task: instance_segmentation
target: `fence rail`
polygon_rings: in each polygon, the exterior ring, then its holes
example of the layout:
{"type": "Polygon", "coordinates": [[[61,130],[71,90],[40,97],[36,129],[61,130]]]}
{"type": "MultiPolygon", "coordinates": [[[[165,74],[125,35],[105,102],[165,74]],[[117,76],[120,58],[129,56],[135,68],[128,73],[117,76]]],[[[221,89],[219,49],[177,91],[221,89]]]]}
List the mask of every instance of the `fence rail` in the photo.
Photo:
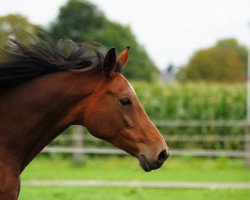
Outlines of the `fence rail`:
{"type": "MultiPolygon", "coordinates": [[[[226,135],[228,136],[212,135],[202,135],[194,134],[192,135],[170,135],[165,138],[168,141],[173,141],[188,142],[190,141],[195,142],[210,141],[208,142],[215,141],[228,142],[233,141],[237,142],[250,141],[250,137],[246,139],[243,135],[241,136],[234,136],[226,135]]],[[[54,140],[57,141],[65,142],[69,141],[82,140],[82,136],[78,137],[74,136],[75,137],[70,136],[60,135],[54,140]]],[[[99,141],[101,140],[90,135],[85,135],[84,137],[84,141],[99,141]]]]}
{"type": "MultiPolygon", "coordinates": [[[[167,139],[168,142],[205,142],[237,142],[245,144],[245,149],[241,151],[215,150],[210,149],[206,150],[202,149],[177,149],[170,151],[171,155],[180,156],[184,155],[187,156],[204,156],[215,157],[219,156],[232,157],[240,157],[245,158],[247,166],[250,166],[250,121],[246,120],[154,120],[155,125],[158,127],[223,127],[231,128],[237,127],[241,127],[246,130],[245,135],[236,136],[228,135],[201,135],[197,134],[193,135],[169,135],[167,139]]],[[[73,147],[66,147],[50,146],[45,148],[43,152],[52,153],[72,153],[74,156],[75,163],[79,163],[83,161],[82,155],[85,154],[125,154],[123,151],[116,149],[104,147],[92,148],[94,147],[85,147],[85,142],[90,141],[98,141],[99,139],[95,138],[89,134],[82,134],[83,129],[76,126],[73,131],[73,134],[70,136],[60,136],[54,141],[62,141],[71,142],[73,145],[73,147]]]]}
{"type": "Polygon", "coordinates": [[[113,181],[93,180],[24,180],[21,185],[28,186],[35,186],[39,187],[50,186],[68,186],[72,187],[73,186],[104,187],[133,187],[154,188],[188,188],[195,189],[193,188],[200,189],[250,189],[250,184],[248,183],[231,183],[203,182],[170,182],[142,181],[113,181]]]}
{"type": "Polygon", "coordinates": [[[167,127],[194,127],[192,126],[203,127],[241,127],[250,126],[250,122],[246,120],[153,120],[156,126],[167,127]]]}
{"type": "MultiPolygon", "coordinates": [[[[96,154],[117,155],[126,155],[127,153],[121,150],[112,148],[96,148],[88,147],[84,148],[64,147],[58,147],[54,146],[52,147],[47,147],[41,152],[46,153],[58,153],[87,154],[96,154]]],[[[250,157],[250,154],[246,152],[242,151],[233,151],[213,150],[171,150],[169,155],[176,156],[189,156],[210,157],[250,157]]]]}

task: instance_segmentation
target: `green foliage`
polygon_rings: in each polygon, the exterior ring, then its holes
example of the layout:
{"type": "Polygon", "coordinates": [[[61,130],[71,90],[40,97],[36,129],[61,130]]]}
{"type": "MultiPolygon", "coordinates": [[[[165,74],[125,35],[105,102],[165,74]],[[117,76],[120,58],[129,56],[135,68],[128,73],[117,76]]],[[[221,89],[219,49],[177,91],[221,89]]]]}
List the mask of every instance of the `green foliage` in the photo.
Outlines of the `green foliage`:
{"type": "Polygon", "coordinates": [[[189,80],[196,81],[204,80],[205,81],[231,82],[236,82],[246,80],[247,62],[247,48],[241,45],[234,39],[224,39],[226,40],[221,40],[214,46],[210,48],[200,50],[193,55],[186,66],[179,72],[178,76],[180,80],[185,81],[189,80]]]}
{"type": "Polygon", "coordinates": [[[136,39],[131,30],[130,27],[119,24],[114,22],[106,21],[105,25],[103,29],[99,31],[95,31],[91,34],[93,39],[93,41],[97,41],[104,45],[104,47],[107,51],[109,47],[116,47],[118,53],[122,51],[125,46],[129,45],[132,47],[131,50],[128,63],[128,67],[124,69],[123,73],[127,78],[132,79],[150,80],[155,80],[157,76],[157,72],[156,68],[154,64],[145,51],[142,46],[137,43],[136,39]]]}
{"type": "Polygon", "coordinates": [[[26,18],[22,16],[17,14],[12,14],[14,15],[9,15],[1,17],[0,18],[0,47],[5,45],[7,41],[7,38],[12,38],[17,40],[23,43],[27,43],[29,40],[27,36],[30,35],[37,35],[42,29],[40,26],[30,23],[26,18]]]}
{"type": "Polygon", "coordinates": [[[128,65],[130,66],[124,70],[124,74],[129,78],[134,79],[142,79],[150,81],[156,79],[158,73],[155,65],[148,55],[144,49],[137,41],[134,35],[131,30],[128,26],[124,26],[118,23],[110,21],[106,18],[103,12],[98,9],[95,5],[85,0],[70,0],[67,4],[60,9],[59,15],[55,22],[51,26],[49,32],[52,37],[57,40],[63,38],[69,38],[74,40],[78,42],[89,41],[93,41],[102,44],[103,51],[105,52],[111,47],[116,47],[118,53],[122,50],[128,45],[132,46],[128,65]]]}
{"type": "Polygon", "coordinates": [[[152,84],[141,82],[132,82],[135,90],[150,117],[153,119],[186,120],[198,119],[201,120],[232,119],[245,119],[246,113],[246,86],[243,84],[208,84],[200,82],[196,83],[178,84],[166,85],[158,83],[152,84]]]}
{"type": "Polygon", "coordinates": [[[56,20],[52,23],[50,31],[51,36],[55,39],[69,38],[78,42],[91,40],[93,39],[91,33],[94,31],[98,31],[103,29],[106,20],[104,14],[94,5],[87,1],[83,0],[70,0],[66,5],[60,8],[59,14],[56,20]]]}

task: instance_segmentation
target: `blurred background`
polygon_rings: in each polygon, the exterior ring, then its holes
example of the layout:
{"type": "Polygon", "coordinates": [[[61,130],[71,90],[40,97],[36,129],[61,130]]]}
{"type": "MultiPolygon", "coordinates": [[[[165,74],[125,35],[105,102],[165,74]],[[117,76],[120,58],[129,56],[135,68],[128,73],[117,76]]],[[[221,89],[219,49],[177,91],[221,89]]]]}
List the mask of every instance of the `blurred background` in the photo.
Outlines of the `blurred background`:
{"type": "Polygon", "coordinates": [[[24,43],[29,42],[23,32],[35,35],[45,32],[55,41],[68,38],[80,43],[90,41],[100,44],[100,49],[104,54],[110,47],[116,47],[117,53],[130,44],[131,50],[128,65],[123,74],[129,79],[148,114],[165,137],[171,150],[170,157],[161,169],[145,174],[140,168],[136,159],[131,157],[107,143],[91,136],[86,129],[76,126],[71,127],[51,143],[30,165],[22,175],[23,185],[19,200],[30,199],[42,200],[91,199],[120,199],[166,199],[171,200],[184,199],[228,199],[250,199],[250,110],[248,80],[248,49],[250,42],[250,0],[244,0],[196,0],[156,1],[128,0],[124,1],[106,0],[45,0],[41,1],[23,0],[1,0],[0,13],[0,48],[6,44],[8,38],[13,38],[24,43]]]}

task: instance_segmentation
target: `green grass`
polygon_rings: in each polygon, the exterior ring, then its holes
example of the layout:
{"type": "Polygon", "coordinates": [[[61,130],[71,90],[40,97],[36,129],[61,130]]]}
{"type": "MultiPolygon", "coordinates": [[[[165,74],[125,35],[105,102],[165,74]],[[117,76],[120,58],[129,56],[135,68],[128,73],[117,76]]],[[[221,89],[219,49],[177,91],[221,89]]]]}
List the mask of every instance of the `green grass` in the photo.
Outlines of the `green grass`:
{"type": "MultiPolygon", "coordinates": [[[[29,180],[33,179],[46,180],[109,180],[152,181],[183,181],[194,182],[198,181],[207,182],[245,182],[250,183],[250,170],[244,166],[244,161],[240,159],[212,158],[171,157],[164,165],[161,169],[147,173],[143,172],[140,168],[136,159],[128,156],[120,158],[113,156],[106,156],[102,157],[98,156],[87,158],[84,166],[75,166],[70,159],[62,159],[58,157],[54,157],[49,159],[39,155],[29,166],[22,175],[22,180],[29,180]]],[[[232,200],[237,199],[242,200],[249,199],[250,194],[250,190],[215,189],[155,189],[135,187],[136,188],[117,187],[60,187],[62,186],[46,187],[23,186],[21,192],[19,200],[33,199],[38,200],[80,200],[84,199],[91,200],[137,200],[141,199],[148,200],[159,200],[163,199],[172,200],[214,200],[218,199],[223,200],[232,200]]]]}
{"type": "Polygon", "coordinates": [[[201,158],[181,157],[177,158],[171,157],[165,163],[162,168],[148,173],[144,172],[139,166],[137,159],[127,156],[120,158],[109,156],[103,158],[98,156],[97,157],[87,158],[84,166],[76,166],[68,159],[62,159],[58,158],[48,159],[41,156],[32,162],[22,175],[22,180],[37,179],[45,179],[52,180],[50,179],[68,180],[72,179],[81,180],[81,179],[88,180],[124,180],[157,181],[196,181],[219,182],[250,182],[250,170],[244,167],[244,161],[240,159],[210,158],[201,158]]]}
{"type": "Polygon", "coordinates": [[[113,188],[107,187],[104,188],[98,187],[43,187],[23,187],[19,200],[25,200],[29,199],[34,200],[143,200],[195,200],[249,200],[250,192],[249,190],[219,190],[183,189],[164,189],[124,188],[113,188]]]}

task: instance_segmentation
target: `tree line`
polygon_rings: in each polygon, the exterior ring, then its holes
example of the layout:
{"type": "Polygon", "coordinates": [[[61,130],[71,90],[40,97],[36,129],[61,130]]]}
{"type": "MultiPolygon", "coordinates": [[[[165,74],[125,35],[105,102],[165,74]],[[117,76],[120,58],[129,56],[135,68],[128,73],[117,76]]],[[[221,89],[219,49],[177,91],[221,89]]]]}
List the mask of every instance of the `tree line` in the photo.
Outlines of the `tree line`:
{"type": "MultiPolygon", "coordinates": [[[[109,20],[101,10],[95,5],[86,0],[69,0],[66,4],[61,7],[58,15],[49,26],[44,27],[30,23],[26,17],[17,14],[9,15],[0,17],[0,47],[5,45],[8,37],[14,38],[27,44],[29,39],[24,32],[33,35],[38,35],[43,32],[50,36],[53,40],[58,41],[61,39],[71,39],[79,43],[89,41],[101,44],[100,49],[104,54],[110,47],[116,47],[118,53],[127,45],[132,46],[129,61],[129,67],[124,69],[124,75],[130,79],[135,79],[151,81],[156,80],[159,72],[155,64],[143,47],[137,40],[130,27],[109,20]]],[[[198,81],[221,82],[241,82],[246,80],[247,74],[247,48],[236,40],[232,39],[224,39],[217,42],[214,46],[204,49],[199,50],[193,54],[186,65],[181,67],[176,76],[178,81],[198,81]]]]}
{"type": "Polygon", "coordinates": [[[179,80],[184,81],[197,81],[220,82],[239,82],[246,81],[247,75],[247,48],[239,43],[236,39],[224,39],[217,42],[214,46],[204,49],[202,49],[194,53],[187,64],[179,71],[177,75],[179,80]]]}
{"type": "Polygon", "coordinates": [[[110,47],[115,47],[118,54],[122,50],[129,45],[131,46],[131,51],[129,61],[129,67],[124,69],[123,74],[130,79],[137,79],[151,81],[155,80],[159,74],[156,66],[152,59],[149,56],[142,45],[137,40],[129,26],[125,26],[116,22],[110,21],[100,9],[95,5],[86,0],[70,0],[60,8],[59,14],[48,27],[44,27],[30,23],[26,17],[16,14],[0,17],[0,46],[5,46],[8,37],[14,38],[25,43],[29,41],[28,35],[38,35],[44,32],[55,41],[59,41],[61,39],[71,39],[77,43],[90,42],[97,44],[99,44],[99,48],[104,54],[110,47]],[[29,34],[22,34],[27,33],[29,34]]]}

